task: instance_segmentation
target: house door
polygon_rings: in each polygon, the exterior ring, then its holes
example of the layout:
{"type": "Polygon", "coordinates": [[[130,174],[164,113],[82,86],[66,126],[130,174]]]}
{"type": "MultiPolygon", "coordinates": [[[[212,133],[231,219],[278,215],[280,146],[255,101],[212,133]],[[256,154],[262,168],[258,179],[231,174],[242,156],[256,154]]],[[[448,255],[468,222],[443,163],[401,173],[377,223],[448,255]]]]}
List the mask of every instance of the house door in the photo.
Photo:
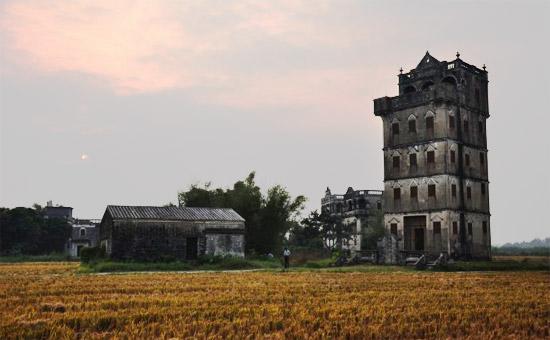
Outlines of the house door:
{"type": "Polygon", "coordinates": [[[424,228],[417,228],[415,229],[414,230],[414,238],[415,242],[414,246],[416,251],[423,251],[424,249],[424,228]]]}
{"type": "Polygon", "coordinates": [[[405,240],[404,241],[405,250],[412,251],[424,251],[425,240],[426,218],[425,214],[418,216],[408,216],[404,217],[405,240]]]}
{"type": "Polygon", "coordinates": [[[76,256],[79,257],[80,257],[81,250],[82,250],[84,246],[82,245],[78,245],[77,248],[77,252],[76,256]]]}
{"type": "Polygon", "coordinates": [[[196,237],[186,238],[186,259],[189,260],[193,260],[197,258],[198,252],[198,238],[196,237]]]}

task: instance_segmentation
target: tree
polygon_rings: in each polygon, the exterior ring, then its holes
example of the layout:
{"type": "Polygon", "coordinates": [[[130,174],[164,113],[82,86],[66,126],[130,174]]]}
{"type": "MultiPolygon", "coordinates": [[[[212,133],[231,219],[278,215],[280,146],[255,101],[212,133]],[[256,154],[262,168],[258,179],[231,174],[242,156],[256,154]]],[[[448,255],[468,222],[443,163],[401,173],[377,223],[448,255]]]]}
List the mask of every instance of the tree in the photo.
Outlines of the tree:
{"type": "Polygon", "coordinates": [[[290,230],[289,243],[295,246],[311,248],[315,248],[319,249],[324,247],[323,243],[322,232],[322,224],[320,220],[319,214],[316,210],[311,212],[308,216],[302,219],[300,223],[296,223],[292,226],[290,230]]]}
{"type": "Polygon", "coordinates": [[[380,238],[384,237],[385,231],[383,220],[383,212],[379,210],[374,213],[374,218],[372,222],[370,222],[368,226],[363,232],[362,242],[361,247],[362,249],[375,250],[377,247],[377,243],[380,238]]]}
{"type": "Polygon", "coordinates": [[[66,241],[71,236],[72,227],[66,220],[57,218],[48,219],[44,217],[41,209],[38,205],[36,209],[24,208],[20,207],[12,209],[8,209],[4,208],[0,209],[0,252],[3,254],[13,254],[11,255],[26,254],[33,255],[48,254],[54,252],[63,252],[66,241]]]}
{"type": "Polygon", "coordinates": [[[255,183],[255,172],[251,172],[244,181],[238,181],[234,184],[232,189],[212,189],[210,183],[203,186],[193,185],[188,190],[178,193],[178,201],[180,206],[195,207],[213,207],[232,208],[246,220],[246,250],[259,253],[276,252],[281,247],[284,236],[289,230],[299,213],[303,208],[305,197],[301,195],[293,199],[284,187],[276,186],[268,189],[266,196],[262,195],[261,190],[255,183]]]}
{"type": "Polygon", "coordinates": [[[322,212],[320,216],[319,216],[322,226],[321,230],[323,239],[324,239],[326,247],[332,250],[341,250],[344,243],[346,243],[350,241],[353,235],[353,225],[344,223],[342,217],[334,214],[330,214],[326,212],[322,212]]]}

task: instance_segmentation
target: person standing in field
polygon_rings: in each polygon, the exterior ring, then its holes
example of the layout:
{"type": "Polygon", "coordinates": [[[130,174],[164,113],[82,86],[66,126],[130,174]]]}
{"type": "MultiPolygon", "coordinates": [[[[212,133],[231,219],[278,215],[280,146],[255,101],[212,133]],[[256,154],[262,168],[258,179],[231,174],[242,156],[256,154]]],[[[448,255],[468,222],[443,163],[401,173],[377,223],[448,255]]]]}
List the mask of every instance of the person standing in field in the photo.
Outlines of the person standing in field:
{"type": "Polygon", "coordinates": [[[290,250],[286,247],[285,247],[283,252],[284,262],[284,269],[288,269],[289,267],[289,258],[291,254],[290,250]]]}

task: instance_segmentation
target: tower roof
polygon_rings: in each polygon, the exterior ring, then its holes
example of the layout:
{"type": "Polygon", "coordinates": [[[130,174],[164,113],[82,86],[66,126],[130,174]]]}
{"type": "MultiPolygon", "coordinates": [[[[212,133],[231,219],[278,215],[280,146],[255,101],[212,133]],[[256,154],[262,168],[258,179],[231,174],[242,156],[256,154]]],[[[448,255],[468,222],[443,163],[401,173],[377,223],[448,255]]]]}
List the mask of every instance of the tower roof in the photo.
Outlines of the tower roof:
{"type": "Polygon", "coordinates": [[[439,60],[430,55],[428,51],[426,51],[426,53],[417,66],[416,69],[420,69],[430,67],[435,64],[439,64],[439,60]]]}

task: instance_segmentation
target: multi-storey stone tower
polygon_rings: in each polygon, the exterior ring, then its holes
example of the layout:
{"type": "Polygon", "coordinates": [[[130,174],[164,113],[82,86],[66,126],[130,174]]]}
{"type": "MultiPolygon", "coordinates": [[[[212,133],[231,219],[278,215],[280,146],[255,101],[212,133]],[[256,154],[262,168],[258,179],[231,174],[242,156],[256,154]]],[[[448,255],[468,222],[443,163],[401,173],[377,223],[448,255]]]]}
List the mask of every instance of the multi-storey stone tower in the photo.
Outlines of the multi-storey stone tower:
{"type": "Polygon", "coordinates": [[[383,97],[374,100],[374,115],[382,117],[384,132],[384,221],[387,231],[397,236],[400,250],[407,252],[444,253],[458,257],[489,258],[491,249],[486,130],[486,120],[489,116],[488,105],[488,83],[487,72],[461,60],[459,53],[454,61],[438,61],[427,52],[416,68],[407,73],[399,73],[399,95],[394,97],[383,97]]]}

